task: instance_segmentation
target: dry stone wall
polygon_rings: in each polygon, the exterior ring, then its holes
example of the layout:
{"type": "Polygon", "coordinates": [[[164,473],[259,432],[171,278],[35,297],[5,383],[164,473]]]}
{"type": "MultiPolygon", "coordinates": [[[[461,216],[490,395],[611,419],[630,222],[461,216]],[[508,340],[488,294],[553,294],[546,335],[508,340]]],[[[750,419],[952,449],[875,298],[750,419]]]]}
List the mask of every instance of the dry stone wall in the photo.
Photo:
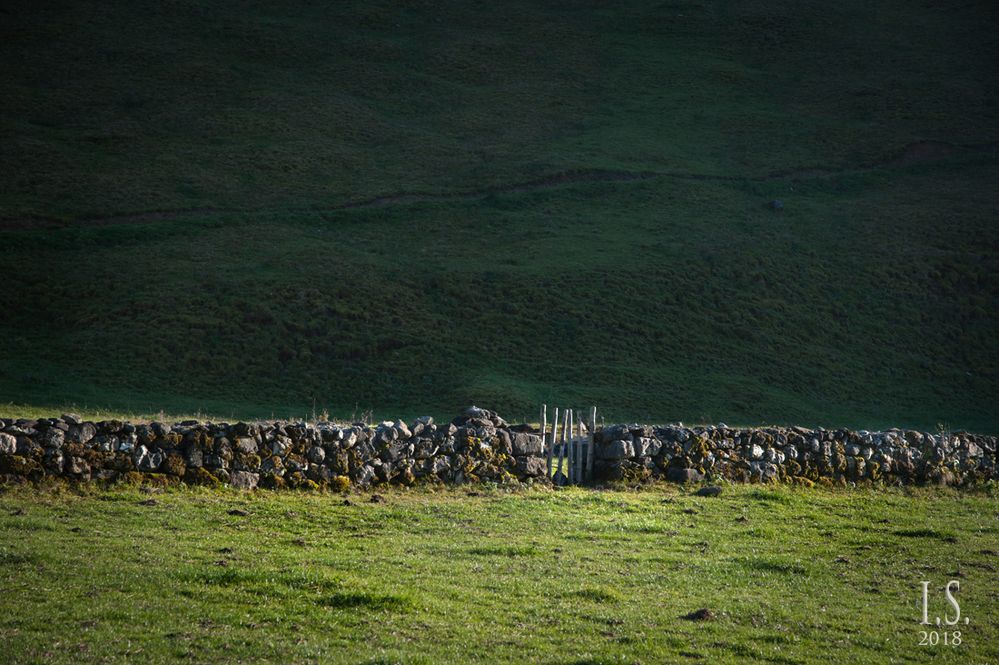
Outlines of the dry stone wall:
{"type": "Polygon", "coordinates": [[[595,478],[641,480],[661,477],[679,483],[721,478],[736,482],[796,482],[802,484],[864,482],[891,484],[934,484],[963,485],[997,479],[996,447],[998,438],[967,433],[942,434],[896,429],[879,432],[778,427],[752,428],[614,425],[595,432],[595,478]]]}
{"type": "Polygon", "coordinates": [[[541,438],[527,426],[510,426],[491,411],[471,408],[450,423],[439,424],[427,416],[408,423],[399,420],[376,425],[290,422],[258,423],[212,423],[196,422],[134,424],[115,420],[88,422],[68,413],[60,418],[29,420],[0,420],[0,475],[4,481],[39,480],[47,476],[59,476],[75,480],[181,481],[191,484],[227,484],[239,488],[278,487],[343,489],[389,483],[409,485],[422,481],[455,484],[484,481],[508,483],[540,479],[545,482],[546,468],[541,438]]]}
{"type": "MultiPolygon", "coordinates": [[[[492,411],[471,407],[449,423],[438,423],[426,416],[409,423],[399,420],[375,425],[290,422],[253,423],[159,422],[136,424],[114,420],[90,422],[70,414],[48,419],[0,419],[0,482],[38,481],[54,476],[77,481],[116,481],[228,485],[238,488],[329,488],[335,490],[389,484],[492,482],[499,483],[548,483],[546,449],[539,433],[527,425],[509,425],[492,411]]],[[[906,430],[875,432],[776,427],[754,428],[612,425],[594,432],[594,481],[666,479],[681,482],[724,479],[747,482],[843,483],[847,482],[972,484],[996,478],[996,437],[959,433],[949,436],[906,430]]]]}

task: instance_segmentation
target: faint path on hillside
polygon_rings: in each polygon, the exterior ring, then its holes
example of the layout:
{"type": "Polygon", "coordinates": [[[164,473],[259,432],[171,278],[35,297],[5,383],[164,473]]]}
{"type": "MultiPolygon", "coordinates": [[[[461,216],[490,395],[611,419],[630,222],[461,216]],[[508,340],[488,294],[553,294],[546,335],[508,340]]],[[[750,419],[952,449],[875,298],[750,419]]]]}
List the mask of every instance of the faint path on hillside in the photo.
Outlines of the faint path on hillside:
{"type": "Polygon", "coordinates": [[[155,210],[106,215],[91,215],[70,219],[40,216],[0,217],[0,229],[21,229],[86,225],[107,225],[167,221],[209,214],[242,213],[321,213],[345,210],[433,202],[480,199],[492,195],[545,190],[572,184],[639,181],[662,178],[695,181],[748,182],[763,182],[772,180],[814,178],[866,172],[883,168],[941,161],[956,155],[999,148],[999,142],[980,144],[958,144],[936,141],[917,141],[909,144],[892,157],[855,167],[835,168],[816,166],[774,171],[760,176],[735,176],[665,171],[638,171],[595,169],[574,169],[516,183],[449,192],[405,191],[350,201],[338,205],[274,208],[228,207],[210,206],[155,210]]]}

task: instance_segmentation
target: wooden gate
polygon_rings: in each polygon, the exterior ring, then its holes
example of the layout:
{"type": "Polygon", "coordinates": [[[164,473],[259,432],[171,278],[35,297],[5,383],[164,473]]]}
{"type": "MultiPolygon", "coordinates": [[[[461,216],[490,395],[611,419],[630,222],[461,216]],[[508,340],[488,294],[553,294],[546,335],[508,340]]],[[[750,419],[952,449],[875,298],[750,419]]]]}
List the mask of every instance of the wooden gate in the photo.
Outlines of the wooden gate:
{"type": "Polygon", "coordinates": [[[559,421],[560,410],[555,408],[549,432],[547,404],[542,404],[541,409],[540,428],[545,450],[548,476],[556,486],[581,484],[592,479],[593,471],[594,447],[593,434],[596,428],[596,407],[591,407],[588,423],[584,422],[581,412],[563,408],[559,421]]]}

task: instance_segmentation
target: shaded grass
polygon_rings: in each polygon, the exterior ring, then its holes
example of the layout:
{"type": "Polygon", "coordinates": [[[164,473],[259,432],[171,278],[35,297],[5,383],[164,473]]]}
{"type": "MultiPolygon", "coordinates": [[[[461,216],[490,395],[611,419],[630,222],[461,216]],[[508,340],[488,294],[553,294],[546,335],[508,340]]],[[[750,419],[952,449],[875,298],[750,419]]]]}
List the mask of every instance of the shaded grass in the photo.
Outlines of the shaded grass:
{"type": "Polygon", "coordinates": [[[956,542],[956,536],[950,532],[924,528],[920,529],[915,529],[899,530],[895,532],[896,535],[908,538],[926,538],[942,540],[950,542],[956,542]]]}
{"type": "Polygon", "coordinates": [[[763,559],[753,559],[740,562],[743,566],[752,571],[782,575],[806,576],[808,571],[802,564],[796,563],[763,559]]]}
{"type": "Polygon", "coordinates": [[[573,596],[598,603],[603,603],[616,602],[622,600],[622,594],[618,591],[609,587],[588,587],[570,592],[573,596]]]}
{"type": "Polygon", "coordinates": [[[790,422],[828,426],[999,429],[994,403],[999,390],[996,187],[999,176],[994,3],[975,2],[958,10],[934,3],[860,2],[629,3],[614,7],[514,2],[472,8],[458,1],[402,8],[370,1],[247,7],[213,0],[200,3],[98,2],[14,3],[0,24],[0,124],[0,312],[0,400],[3,413],[26,415],[72,410],[137,415],[207,413],[218,419],[361,414],[449,417],[472,401],[514,418],[535,418],[538,402],[600,407],[607,419],[737,423],[790,422]],[[495,189],[576,169],[659,174],[637,181],[554,183],[532,189],[495,189]],[[338,209],[341,204],[401,192],[472,193],[368,208],[338,209]],[[127,225],[78,218],[149,210],[183,210],[127,225]],[[70,221],[54,228],[32,226],[35,216],[70,221]],[[780,215],[765,205],[777,197],[786,203],[780,215]]]}
{"type": "Polygon", "coordinates": [[[406,596],[396,594],[361,592],[339,592],[322,598],[319,604],[334,609],[351,609],[360,608],[375,611],[387,610],[394,611],[406,610],[412,607],[413,603],[412,599],[406,596]]]}
{"type": "Polygon", "coordinates": [[[476,547],[469,550],[470,554],[478,556],[494,556],[511,557],[534,556],[542,554],[536,547],[528,545],[506,545],[504,546],[492,546],[476,547]]]}

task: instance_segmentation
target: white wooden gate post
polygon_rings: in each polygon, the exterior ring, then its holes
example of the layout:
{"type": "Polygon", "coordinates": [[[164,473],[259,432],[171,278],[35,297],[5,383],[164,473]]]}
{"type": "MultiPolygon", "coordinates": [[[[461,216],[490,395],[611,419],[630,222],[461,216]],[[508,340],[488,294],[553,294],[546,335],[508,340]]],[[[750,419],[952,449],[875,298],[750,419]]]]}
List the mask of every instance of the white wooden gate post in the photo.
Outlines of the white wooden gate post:
{"type": "Polygon", "coordinates": [[[596,407],[592,406],[590,414],[590,429],[588,439],[586,466],[585,476],[587,480],[592,480],[595,442],[596,416],[596,407]]]}
{"type": "Polygon", "coordinates": [[[547,451],[547,469],[549,481],[552,477],[552,470],[553,454],[554,448],[557,443],[558,427],[558,421],[559,411],[557,407],[554,410],[552,427],[551,444],[547,451]]]}

